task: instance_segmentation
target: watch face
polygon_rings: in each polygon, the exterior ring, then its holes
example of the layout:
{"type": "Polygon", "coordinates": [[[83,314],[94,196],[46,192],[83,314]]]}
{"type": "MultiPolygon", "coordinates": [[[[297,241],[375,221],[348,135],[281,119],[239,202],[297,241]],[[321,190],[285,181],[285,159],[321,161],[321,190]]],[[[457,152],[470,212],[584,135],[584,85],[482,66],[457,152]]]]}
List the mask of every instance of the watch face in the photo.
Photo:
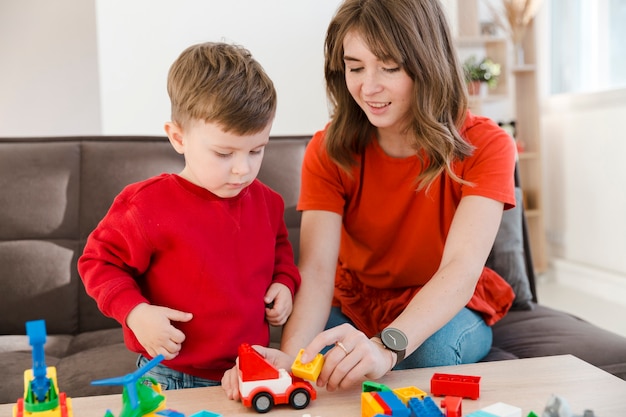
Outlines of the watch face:
{"type": "Polygon", "coordinates": [[[408,346],[408,340],[405,334],[399,330],[394,328],[385,328],[381,333],[381,339],[384,345],[390,349],[396,351],[404,351],[408,346]]]}

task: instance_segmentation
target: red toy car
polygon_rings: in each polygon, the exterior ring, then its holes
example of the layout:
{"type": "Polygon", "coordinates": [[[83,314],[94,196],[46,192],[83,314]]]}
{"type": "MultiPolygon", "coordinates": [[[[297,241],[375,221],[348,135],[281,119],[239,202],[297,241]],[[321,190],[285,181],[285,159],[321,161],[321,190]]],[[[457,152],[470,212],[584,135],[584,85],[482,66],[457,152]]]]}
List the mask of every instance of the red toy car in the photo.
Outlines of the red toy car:
{"type": "Polygon", "coordinates": [[[271,410],[275,404],[289,404],[296,409],[306,408],[310,402],[316,398],[316,391],[308,381],[295,376],[283,369],[278,369],[265,360],[262,356],[248,344],[242,344],[239,348],[239,388],[242,404],[247,407],[253,407],[258,413],[265,413],[271,410]]]}

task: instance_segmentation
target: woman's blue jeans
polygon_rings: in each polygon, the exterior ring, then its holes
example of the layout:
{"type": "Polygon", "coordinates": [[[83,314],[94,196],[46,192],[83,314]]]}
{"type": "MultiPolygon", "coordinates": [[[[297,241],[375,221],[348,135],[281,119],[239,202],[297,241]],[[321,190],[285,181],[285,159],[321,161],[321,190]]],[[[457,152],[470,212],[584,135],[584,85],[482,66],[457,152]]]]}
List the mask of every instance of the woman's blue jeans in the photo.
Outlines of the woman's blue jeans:
{"type": "MultiPolygon", "coordinates": [[[[419,348],[394,367],[394,370],[453,365],[477,362],[486,356],[491,348],[493,336],[491,327],[487,325],[479,314],[467,308],[464,308],[443,327],[426,340],[419,348]]],[[[350,319],[342,313],[339,307],[332,307],[331,313],[326,328],[331,328],[344,323],[354,325],[350,319]]],[[[419,321],[414,324],[419,327],[419,321]]]]}
{"type": "MultiPolygon", "coordinates": [[[[161,364],[159,364],[143,375],[155,379],[161,386],[162,390],[168,390],[188,388],[204,387],[221,385],[221,382],[197,377],[176,371],[161,364]]],[[[137,358],[137,366],[141,367],[148,363],[149,359],[141,355],[137,358]]]]}

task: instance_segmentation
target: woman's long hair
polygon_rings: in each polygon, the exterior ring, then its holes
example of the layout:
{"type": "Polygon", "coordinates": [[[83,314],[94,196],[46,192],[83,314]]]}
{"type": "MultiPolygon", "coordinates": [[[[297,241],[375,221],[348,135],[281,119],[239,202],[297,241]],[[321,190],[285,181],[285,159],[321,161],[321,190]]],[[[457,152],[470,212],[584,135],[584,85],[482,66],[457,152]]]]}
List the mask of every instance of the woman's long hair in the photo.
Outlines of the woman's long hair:
{"type": "Polygon", "coordinates": [[[375,133],[375,128],[352,97],[346,86],[343,41],[348,32],[355,31],[362,37],[373,54],[382,61],[392,61],[400,65],[414,81],[411,124],[407,127],[411,130],[412,145],[425,167],[417,179],[418,189],[427,186],[445,170],[455,180],[463,182],[452,170],[452,161],[470,156],[474,148],[459,133],[469,105],[463,73],[458,61],[444,13],[438,0],[346,0],[337,11],[328,28],[325,44],[325,69],[326,87],[332,114],[326,137],[326,147],[330,157],[347,172],[356,163],[355,154],[361,154],[375,133]]]}

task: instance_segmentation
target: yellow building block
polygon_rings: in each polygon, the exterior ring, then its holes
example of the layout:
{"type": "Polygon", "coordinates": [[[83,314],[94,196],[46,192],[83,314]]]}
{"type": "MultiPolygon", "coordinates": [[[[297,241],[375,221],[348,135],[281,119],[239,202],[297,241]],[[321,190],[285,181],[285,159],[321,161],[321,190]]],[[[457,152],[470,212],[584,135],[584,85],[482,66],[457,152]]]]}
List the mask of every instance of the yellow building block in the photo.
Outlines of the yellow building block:
{"type": "Polygon", "coordinates": [[[318,353],[312,361],[304,365],[301,361],[301,356],[305,349],[301,349],[291,367],[292,372],[295,376],[315,382],[319,376],[324,362],[324,358],[322,354],[318,353]]]}
{"type": "Polygon", "coordinates": [[[371,392],[362,392],[361,397],[361,417],[371,417],[375,416],[379,414],[384,414],[385,410],[374,397],[374,394],[371,392]]]}
{"type": "Polygon", "coordinates": [[[413,386],[408,387],[393,389],[394,394],[407,406],[409,399],[414,398],[418,398],[422,401],[428,394],[422,390],[413,386]]]}

